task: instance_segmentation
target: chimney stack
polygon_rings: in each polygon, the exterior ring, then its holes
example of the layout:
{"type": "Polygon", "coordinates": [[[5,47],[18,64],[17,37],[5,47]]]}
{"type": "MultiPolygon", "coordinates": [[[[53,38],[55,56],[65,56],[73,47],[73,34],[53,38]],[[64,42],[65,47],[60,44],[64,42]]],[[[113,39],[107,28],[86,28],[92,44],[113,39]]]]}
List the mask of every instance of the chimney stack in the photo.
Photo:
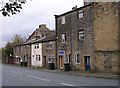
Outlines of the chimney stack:
{"type": "Polygon", "coordinates": [[[44,27],[46,27],[46,24],[43,24],[39,25],[39,28],[44,27]]]}
{"type": "Polygon", "coordinates": [[[76,6],[71,9],[73,10],[77,9],[77,4],[76,6]]]}

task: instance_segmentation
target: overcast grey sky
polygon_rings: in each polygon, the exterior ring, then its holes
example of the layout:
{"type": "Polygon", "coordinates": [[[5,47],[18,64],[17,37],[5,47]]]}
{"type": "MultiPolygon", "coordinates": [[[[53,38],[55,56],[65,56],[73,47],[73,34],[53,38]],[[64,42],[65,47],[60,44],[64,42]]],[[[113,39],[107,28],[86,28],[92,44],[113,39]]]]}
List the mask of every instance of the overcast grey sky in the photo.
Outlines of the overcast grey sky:
{"type": "Polygon", "coordinates": [[[0,46],[4,46],[8,40],[9,42],[15,34],[20,34],[20,35],[28,37],[40,24],[46,24],[48,28],[52,29],[53,31],[55,28],[55,22],[54,15],[59,15],[66,12],[71,10],[73,6],[74,7],[76,4],[79,7],[83,6],[83,0],[31,0],[33,1],[28,0],[28,1],[23,7],[23,8],[20,13],[16,13],[18,14],[10,17],[3,17],[0,13],[0,25],[3,25],[1,26],[0,27],[0,38],[2,38],[2,44],[0,46]]]}

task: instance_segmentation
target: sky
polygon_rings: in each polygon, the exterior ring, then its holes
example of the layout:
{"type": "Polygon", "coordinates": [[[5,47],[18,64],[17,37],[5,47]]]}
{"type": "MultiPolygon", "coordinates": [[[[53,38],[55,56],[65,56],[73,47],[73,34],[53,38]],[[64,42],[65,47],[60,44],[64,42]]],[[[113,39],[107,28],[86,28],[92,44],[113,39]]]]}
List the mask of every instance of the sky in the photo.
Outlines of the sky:
{"type": "Polygon", "coordinates": [[[79,7],[83,6],[83,0],[27,0],[27,3],[23,5],[23,8],[20,13],[17,13],[17,15],[14,15],[10,17],[3,17],[1,13],[0,14],[0,39],[1,37],[0,42],[3,42],[1,43],[0,43],[0,47],[4,47],[7,42],[12,40],[13,36],[16,34],[18,34],[24,37],[28,38],[28,36],[30,36],[35,29],[36,31],[36,28],[38,28],[40,24],[46,24],[49,29],[54,30],[55,30],[55,20],[54,15],[59,15],[69,11],[73,9],[71,8],[77,5],[77,7],[79,7]]]}

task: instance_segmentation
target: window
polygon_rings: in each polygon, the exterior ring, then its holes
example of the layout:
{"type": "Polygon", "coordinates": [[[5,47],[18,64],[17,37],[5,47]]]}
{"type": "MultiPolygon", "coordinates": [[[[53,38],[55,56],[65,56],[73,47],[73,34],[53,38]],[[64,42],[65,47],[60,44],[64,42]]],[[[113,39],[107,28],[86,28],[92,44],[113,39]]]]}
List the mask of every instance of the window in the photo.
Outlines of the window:
{"type": "Polygon", "coordinates": [[[77,54],[75,56],[75,63],[80,63],[80,56],[81,55],[77,54]]]}
{"type": "Polygon", "coordinates": [[[39,43],[36,44],[38,50],[39,47],[39,43]]]}
{"type": "Polygon", "coordinates": [[[62,43],[65,43],[66,41],[66,34],[62,34],[62,43]]]}
{"type": "Polygon", "coordinates": [[[42,37],[45,37],[45,35],[42,35],[42,37]]]}
{"type": "Polygon", "coordinates": [[[40,54],[39,56],[39,61],[41,61],[40,54]]]}
{"type": "Polygon", "coordinates": [[[54,60],[54,56],[50,56],[49,54],[48,59],[48,63],[54,63],[55,61],[54,60]]]}
{"type": "Polygon", "coordinates": [[[48,63],[51,63],[51,56],[48,56],[48,63]]]}
{"type": "Polygon", "coordinates": [[[66,55],[65,59],[65,63],[69,63],[69,55],[66,55]]]}
{"type": "Polygon", "coordinates": [[[65,24],[65,16],[62,16],[61,21],[62,24],[65,24]]]}
{"type": "Polygon", "coordinates": [[[39,49],[39,43],[37,43],[33,46],[35,46],[35,49],[39,49]]]}
{"type": "Polygon", "coordinates": [[[84,31],[83,30],[79,30],[78,33],[78,41],[83,41],[84,39],[84,31]]]}
{"type": "Polygon", "coordinates": [[[34,46],[36,50],[36,43],[34,46]]]}
{"type": "Polygon", "coordinates": [[[33,57],[35,56],[33,55],[32,55],[33,57]]]}
{"type": "Polygon", "coordinates": [[[38,61],[38,55],[36,55],[36,61],[38,61]]]}
{"type": "Polygon", "coordinates": [[[48,49],[52,49],[52,42],[47,42],[46,45],[47,50],[48,49]]]}
{"type": "Polygon", "coordinates": [[[52,58],[51,62],[54,63],[55,61],[54,60],[54,56],[52,56],[51,60],[52,58]]]}
{"type": "Polygon", "coordinates": [[[83,18],[83,10],[80,10],[78,13],[78,18],[83,18]]]}

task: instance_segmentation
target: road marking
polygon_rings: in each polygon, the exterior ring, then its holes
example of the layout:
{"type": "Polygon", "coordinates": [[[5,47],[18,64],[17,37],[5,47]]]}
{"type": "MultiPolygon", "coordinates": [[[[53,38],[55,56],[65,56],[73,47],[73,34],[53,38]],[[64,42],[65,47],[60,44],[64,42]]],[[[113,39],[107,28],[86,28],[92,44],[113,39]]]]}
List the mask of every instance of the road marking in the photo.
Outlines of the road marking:
{"type": "Polygon", "coordinates": [[[65,83],[61,83],[62,85],[71,86],[76,86],[74,85],[65,83]]]}
{"type": "Polygon", "coordinates": [[[45,81],[50,81],[50,80],[37,77],[29,75],[27,75],[28,77],[37,79],[45,81]]]}
{"type": "Polygon", "coordinates": [[[16,71],[11,71],[11,72],[16,74],[23,75],[23,73],[15,72],[16,71]]]}

